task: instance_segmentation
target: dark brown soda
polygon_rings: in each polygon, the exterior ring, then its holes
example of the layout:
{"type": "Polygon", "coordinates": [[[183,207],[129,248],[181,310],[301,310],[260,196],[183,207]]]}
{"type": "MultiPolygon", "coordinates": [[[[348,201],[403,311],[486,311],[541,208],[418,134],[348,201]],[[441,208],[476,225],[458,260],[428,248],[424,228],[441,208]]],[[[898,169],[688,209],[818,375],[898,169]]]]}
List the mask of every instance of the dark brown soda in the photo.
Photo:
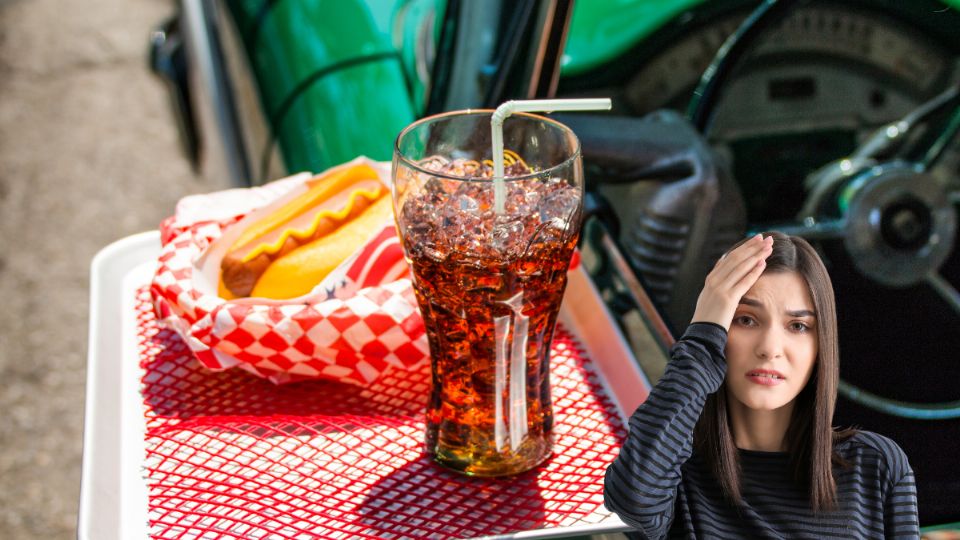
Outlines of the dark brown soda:
{"type": "MultiPolygon", "coordinates": [[[[549,375],[550,345],[566,282],[566,275],[579,228],[579,207],[567,216],[572,222],[542,219],[541,213],[531,212],[512,231],[524,238],[522,249],[506,253],[489,242],[471,245],[453,240],[444,226],[413,228],[403,235],[404,249],[413,270],[415,290],[426,327],[431,354],[433,381],[427,412],[426,450],[442,465],[474,476],[504,476],[528,470],[548,457],[552,444],[552,416],[549,375]]],[[[436,210],[428,207],[444,201],[427,195],[406,201],[400,221],[414,223],[437,219],[425,215],[436,210]]],[[[475,224],[479,231],[491,231],[490,220],[499,219],[488,212],[475,224]]],[[[575,189],[569,186],[557,184],[538,188],[544,196],[553,191],[575,189]]]]}

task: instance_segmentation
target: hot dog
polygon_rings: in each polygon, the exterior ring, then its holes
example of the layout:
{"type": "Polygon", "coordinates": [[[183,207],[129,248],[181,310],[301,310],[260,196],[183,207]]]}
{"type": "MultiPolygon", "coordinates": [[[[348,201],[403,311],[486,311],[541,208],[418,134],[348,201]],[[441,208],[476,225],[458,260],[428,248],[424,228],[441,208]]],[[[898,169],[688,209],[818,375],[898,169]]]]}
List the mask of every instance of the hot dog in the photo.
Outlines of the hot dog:
{"type": "MultiPolygon", "coordinates": [[[[366,238],[358,239],[362,231],[355,225],[350,228],[355,231],[351,236],[337,235],[337,241],[351,241],[349,245],[345,244],[333,250],[340,259],[335,260],[329,257],[318,259],[297,255],[295,265],[285,264],[283,270],[271,272],[266,284],[260,285],[266,275],[275,264],[293,254],[300,248],[326,239],[365,216],[380,199],[390,200],[385,195],[386,189],[377,178],[376,172],[368,165],[355,165],[308,181],[308,190],[273,212],[247,227],[230,248],[221,263],[220,296],[229,299],[250,296],[284,299],[306,294],[344,259],[361,245],[366,238]]],[[[374,227],[369,217],[362,220],[368,228],[374,227]]],[[[389,219],[389,213],[381,219],[389,219]]]]}
{"type": "Polygon", "coordinates": [[[366,240],[389,220],[393,211],[392,202],[390,196],[382,196],[361,214],[330,234],[319,239],[301,246],[275,261],[266,270],[258,281],[251,296],[281,299],[298,297],[308,293],[344,260],[359,248],[366,240]]]}

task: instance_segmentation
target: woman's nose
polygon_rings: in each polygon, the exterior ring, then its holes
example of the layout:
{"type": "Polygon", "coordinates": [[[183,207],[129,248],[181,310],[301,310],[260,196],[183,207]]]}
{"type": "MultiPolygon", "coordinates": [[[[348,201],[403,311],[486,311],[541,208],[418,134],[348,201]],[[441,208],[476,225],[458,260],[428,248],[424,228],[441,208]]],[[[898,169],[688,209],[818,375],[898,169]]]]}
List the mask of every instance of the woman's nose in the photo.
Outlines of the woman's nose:
{"type": "Polygon", "coordinates": [[[757,344],[756,353],[758,357],[766,359],[777,358],[783,356],[783,336],[775,329],[767,329],[763,331],[757,344]]]}

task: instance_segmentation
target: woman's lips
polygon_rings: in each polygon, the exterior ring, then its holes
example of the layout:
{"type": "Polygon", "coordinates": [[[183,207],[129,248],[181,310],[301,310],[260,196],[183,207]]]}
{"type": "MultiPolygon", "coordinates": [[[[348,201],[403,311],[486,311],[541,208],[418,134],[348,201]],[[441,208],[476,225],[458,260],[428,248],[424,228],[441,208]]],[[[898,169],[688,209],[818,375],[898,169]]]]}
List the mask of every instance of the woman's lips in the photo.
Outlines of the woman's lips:
{"type": "Polygon", "coordinates": [[[775,386],[784,382],[785,378],[781,373],[771,370],[763,370],[759,369],[747,372],[746,376],[750,381],[760,385],[769,386],[775,386]]]}

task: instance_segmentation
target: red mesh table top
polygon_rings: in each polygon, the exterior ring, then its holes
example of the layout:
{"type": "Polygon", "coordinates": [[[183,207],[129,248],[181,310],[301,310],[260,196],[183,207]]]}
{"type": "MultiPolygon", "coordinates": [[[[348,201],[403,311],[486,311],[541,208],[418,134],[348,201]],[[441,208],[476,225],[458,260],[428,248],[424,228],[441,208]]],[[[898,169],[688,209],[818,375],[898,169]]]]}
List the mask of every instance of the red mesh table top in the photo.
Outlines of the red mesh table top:
{"type": "Polygon", "coordinates": [[[429,368],[413,371],[393,369],[367,388],[319,380],[279,386],[237,370],[214,373],[201,366],[176,334],[158,326],[146,288],[141,288],[137,299],[138,339],[146,428],[144,474],[148,490],[150,538],[459,538],[596,523],[608,515],[602,506],[603,473],[622,443],[626,431],[611,400],[603,392],[594,367],[571,335],[559,327],[554,338],[551,371],[555,419],[553,455],[541,467],[509,479],[469,478],[438,467],[423,454],[424,411],[429,385],[429,368]]]}

